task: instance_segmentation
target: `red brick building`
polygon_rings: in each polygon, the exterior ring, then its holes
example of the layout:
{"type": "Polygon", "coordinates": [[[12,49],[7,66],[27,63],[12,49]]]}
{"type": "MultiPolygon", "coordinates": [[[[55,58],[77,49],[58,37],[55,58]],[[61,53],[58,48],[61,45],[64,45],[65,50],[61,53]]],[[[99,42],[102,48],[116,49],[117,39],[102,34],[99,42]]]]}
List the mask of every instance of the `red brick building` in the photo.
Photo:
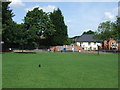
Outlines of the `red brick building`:
{"type": "Polygon", "coordinates": [[[117,46],[118,46],[117,50],[120,51],[120,40],[117,40],[117,46]]]}
{"type": "Polygon", "coordinates": [[[106,50],[120,50],[120,40],[115,40],[111,38],[108,40],[104,40],[102,46],[103,49],[106,50]]]}

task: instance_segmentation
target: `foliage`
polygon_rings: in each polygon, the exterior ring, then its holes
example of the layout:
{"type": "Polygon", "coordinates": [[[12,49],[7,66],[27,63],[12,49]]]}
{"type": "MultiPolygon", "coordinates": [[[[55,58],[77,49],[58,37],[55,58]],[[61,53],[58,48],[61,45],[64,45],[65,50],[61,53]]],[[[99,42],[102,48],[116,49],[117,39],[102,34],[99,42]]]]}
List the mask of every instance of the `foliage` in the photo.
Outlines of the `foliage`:
{"type": "MultiPolygon", "coordinates": [[[[26,30],[30,32],[28,33],[32,35],[28,38],[30,38],[30,43],[31,41],[37,44],[39,44],[39,41],[44,38],[44,40],[46,40],[50,39],[53,34],[55,31],[54,26],[50,20],[47,14],[48,13],[43,12],[42,8],[40,11],[39,8],[35,8],[31,11],[28,11],[28,12],[25,17],[24,20],[24,25],[26,30]]],[[[51,44],[50,42],[49,44],[51,44]]]]}
{"type": "Polygon", "coordinates": [[[100,24],[98,27],[98,29],[96,33],[95,34],[97,38],[103,40],[112,38],[117,39],[118,37],[118,35],[116,31],[117,31],[117,27],[116,23],[108,21],[101,23],[100,24]]]}
{"type": "Polygon", "coordinates": [[[11,21],[12,22],[13,22],[12,17],[15,15],[11,12],[13,11],[9,9],[11,8],[8,6],[11,2],[2,2],[2,24],[9,25],[11,21]]]}
{"type": "Polygon", "coordinates": [[[2,38],[4,42],[7,46],[11,46],[13,42],[13,36],[10,34],[14,33],[12,28],[13,28],[15,23],[13,22],[12,17],[15,15],[12,13],[12,9],[11,11],[8,6],[10,3],[11,2],[2,2],[2,27],[3,27],[2,31],[2,35],[3,37],[2,38]]]}
{"type": "Polygon", "coordinates": [[[117,31],[116,32],[118,36],[119,41],[120,39],[120,17],[117,17],[117,31]]]}
{"type": "Polygon", "coordinates": [[[63,44],[68,45],[70,45],[72,43],[72,39],[71,38],[67,38],[66,42],[63,44]]]}
{"type": "Polygon", "coordinates": [[[29,44],[28,43],[27,37],[29,37],[29,33],[25,31],[24,26],[23,24],[15,24],[13,29],[14,31],[13,40],[17,48],[18,47],[23,49],[25,45],[29,44]]]}
{"type": "Polygon", "coordinates": [[[2,2],[0,0],[0,36],[2,33],[2,2]]]}
{"type": "Polygon", "coordinates": [[[8,47],[13,47],[28,48],[30,47],[35,48],[40,46],[41,45],[51,46],[52,45],[59,45],[70,44],[71,42],[69,38],[68,39],[67,31],[67,27],[64,22],[64,17],[62,15],[62,11],[61,13],[60,9],[53,11],[55,12],[47,13],[43,11],[44,10],[38,8],[34,8],[33,10],[27,12],[26,16],[24,18],[24,23],[20,24],[15,23],[12,19],[12,17],[15,15],[12,13],[12,9],[11,11],[8,6],[10,3],[11,2],[6,2],[4,3],[3,4],[2,10],[3,16],[2,14],[3,21],[2,19],[3,30],[2,35],[3,33],[3,40],[5,44],[8,47]]]}
{"type": "Polygon", "coordinates": [[[67,44],[68,36],[67,31],[67,27],[64,22],[64,18],[60,9],[59,8],[56,10],[53,11],[55,12],[50,13],[50,18],[52,22],[55,27],[56,33],[55,31],[53,38],[54,36],[53,40],[54,38],[54,43],[53,41],[54,45],[62,45],[67,44]]]}
{"type": "Polygon", "coordinates": [[[83,32],[83,34],[94,34],[95,32],[91,30],[90,30],[86,32],[83,32]]]}

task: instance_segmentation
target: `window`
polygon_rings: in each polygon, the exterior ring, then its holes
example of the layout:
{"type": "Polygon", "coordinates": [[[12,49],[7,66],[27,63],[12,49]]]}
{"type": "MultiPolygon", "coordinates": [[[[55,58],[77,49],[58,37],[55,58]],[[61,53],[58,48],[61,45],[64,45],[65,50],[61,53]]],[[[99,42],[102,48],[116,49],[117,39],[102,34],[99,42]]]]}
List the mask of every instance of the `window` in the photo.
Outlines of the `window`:
{"type": "Polygon", "coordinates": [[[90,50],[92,50],[92,47],[90,47],[90,50]]]}
{"type": "Polygon", "coordinates": [[[94,45],[96,45],[96,42],[94,42],[94,45]]]}
{"type": "Polygon", "coordinates": [[[89,45],[92,43],[88,42],[88,46],[89,45]]]}

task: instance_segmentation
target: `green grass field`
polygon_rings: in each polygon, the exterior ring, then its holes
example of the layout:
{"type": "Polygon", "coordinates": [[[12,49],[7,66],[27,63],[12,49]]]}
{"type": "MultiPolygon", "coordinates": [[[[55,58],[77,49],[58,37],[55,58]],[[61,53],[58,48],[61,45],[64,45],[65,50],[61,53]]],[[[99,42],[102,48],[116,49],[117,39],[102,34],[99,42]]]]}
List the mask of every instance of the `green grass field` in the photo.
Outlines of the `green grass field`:
{"type": "Polygon", "coordinates": [[[3,88],[117,88],[118,86],[118,55],[116,54],[101,54],[99,55],[91,53],[44,53],[31,54],[11,53],[5,53],[2,55],[3,61],[3,79],[3,88]],[[41,64],[41,66],[39,69],[38,65],[41,64]]]}

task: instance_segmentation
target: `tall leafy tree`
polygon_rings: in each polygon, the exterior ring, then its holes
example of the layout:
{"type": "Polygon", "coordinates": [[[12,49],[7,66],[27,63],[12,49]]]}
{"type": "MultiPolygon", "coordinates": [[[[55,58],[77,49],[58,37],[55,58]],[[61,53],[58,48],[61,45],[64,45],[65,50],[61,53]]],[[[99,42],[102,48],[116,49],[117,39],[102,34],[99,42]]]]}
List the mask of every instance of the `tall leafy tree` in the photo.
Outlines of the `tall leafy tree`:
{"type": "Polygon", "coordinates": [[[27,41],[28,34],[29,33],[25,31],[24,26],[23,24],[18,24],[13,21],[12,18],[14,15],[12,12],[12,10],[10,10],[9,4],[11,3],[9,2],[3,2],[2,5],[2,24],[3,28],[2,33],[3,38],[2,38],[4,42],[5,47],[12,47],[21,48],[27,44],[28,44],[28,39],[27,41]]]}
{"type": "Polygon", "coordinates": [[[53,41],[54,45],[63,45],[68,43],[69,42],[68,37],[67,31],[67,27],[64,22],[64,18],[60,9],[58,7],[58,9],[53,11],[53,12],[50,13],[50,18],[55,27],[56,32],[54,34],[54,43],[53,41]]]}
{"type": "Polygon", "coordinates": [[[116,23],[117,27],[117,32],[116,30],[118,37],[119,41],[120,39],[120,17],[117,17],[117,25],[116,23]]]}
{"type": "Polygon", "coordinates": [[[117,40],[118,39],[120,39],[119,36],[120,36],[119,29],[118,30],[117,26],[118,28],[117,21],[113,22],[111,24],[112,33],[111,37],[117,40]]]}
{"type": "Polygon", "coordinates": [[[0,0],[0,36],[2,33],[2,2],[0,0]]]}
{"type": "Polygon", "coordinates": [[[12,11],[13,10],[10,10],[9,4],[12,2],[2,2],[2,24],[6,24],[9,25],[11,21],[12,22],[13,22],[12,18],[14,15],[12,11]]]}
{"type": "MultiPolygon", "coordinates": [[[[35,44],[42,44],[44,43],[40,43],[42,39],[43,40],[47,40],[51,37],[54,32],[55,31],[54,26],[50,20],[47,13],[43,12],[43,11],[41,8],[39,11],[39,8],[35,8],[31,11],[28,11],[28,12],[25,17],[24,20],[24,26],[26,27],[24,27],[29,33],[28,41],[31,43],[32,42],[35,44]]],[[[44,44],[44,46],[46,42],[47,43],[46,41],[44,44]]],[[[49,43],[47,44],[52,44],[50,43],[49,43]]]]}
{"type": "Polygon", "coordinates": [[[3,29],[2,30],[2,34],[3,38],[2,38],[6,46],[7,45],[9,47],[11,47],[13,43],[12,37],[11,33],[12,35],[13,31],[12,27],[14,27],[14,23],[15,24],[12,19],[12,17],[15,15],[12,13],[12,9],[11,11],[8,5],[11,3],[9,2],[2,2],[2,25],[3,29]]]}
{"type": "Polygon", "coordinates": [[[98,27],[98,31],[97,29],[96,36],[97,38],[102,40],[112,38],[114,38],[116,34],[114,32],[116,29],[116,24],[112,22],[108,21],[101,23],[100,24],[98,27]]]}

